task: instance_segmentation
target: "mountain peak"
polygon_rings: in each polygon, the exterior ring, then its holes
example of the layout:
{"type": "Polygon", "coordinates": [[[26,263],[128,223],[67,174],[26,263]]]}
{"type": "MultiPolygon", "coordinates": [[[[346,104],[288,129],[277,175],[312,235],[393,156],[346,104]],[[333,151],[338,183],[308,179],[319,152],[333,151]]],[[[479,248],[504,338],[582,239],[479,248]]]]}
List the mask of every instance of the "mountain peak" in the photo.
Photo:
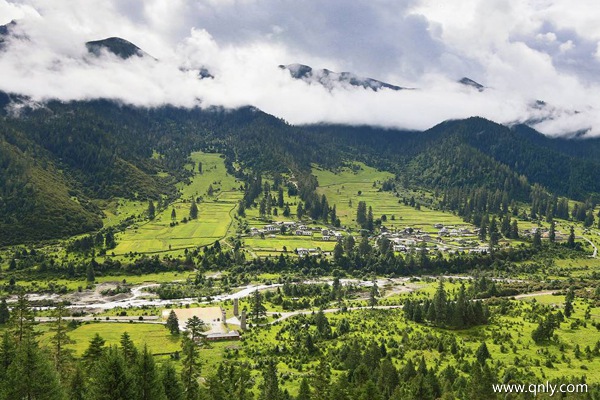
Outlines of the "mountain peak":
{"type": "Polygon", "coordinates": [[[485,90],[485,86],[467,77],[463,77],[457,82],[459,83],[466,86],[472,87],[481,92],[485,90]]]}
{"type": "Polygon", "coordinates": [[[279,69],[287,70],[294,79],[299,79],[309,83],[317,83],[331,90],[337,84],[343,84],[377,91],[384,88],[396,91],[403,90],[405,88],[370,78],[358,76],[350,72],[344,72],[338,73],[325,69],[316,70],[309,66],[301,64],[290,64],[288,65],[279,65],[279,69]]]}
{"type": "Polygon", "coordinates": [[[133,56],[143,57],[148,55],[144,51],[134,44],[124,39],[117,37],[112,37],[104,39],[86,42],[86,46],[89,52],[99,57],[103,49],[118,56],[123,59],[127,59],[133,56]]]}

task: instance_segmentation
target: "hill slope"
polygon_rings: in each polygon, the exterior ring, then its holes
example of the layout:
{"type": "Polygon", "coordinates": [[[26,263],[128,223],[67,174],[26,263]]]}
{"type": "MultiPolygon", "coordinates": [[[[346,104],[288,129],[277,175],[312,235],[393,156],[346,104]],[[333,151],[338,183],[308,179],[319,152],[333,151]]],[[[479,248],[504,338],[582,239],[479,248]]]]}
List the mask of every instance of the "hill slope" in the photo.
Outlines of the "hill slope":
{"type": "Polygon", "coordinates": [[[3,232],[10,227],[12,234],[0,236],[0,245],[63,236],[99,228],[99,213],[88,200],[118,196],[139,199],[173,199],[178,196],[173,183],[187,179],[188,173],[183,167],[192,151],[202,150],[224,153],[229,171],[246,181],[248,172],[263,173],[275,172],[309,174],[312,162],[332,169],[348,161],[361,161],[396,174],[408,184],[436,189],[467,188],[506,189],[514,198],[527,201],[531,183],[537,183],[554,193],[580,199],[600,192],[598,151],[600,140],[568,141],[546,138],[533,131],[520,128],[511,129],[480,118],[445,122],[425,132],[408,132],[367,127],[331,126],[327,125],[295,127],[253,108],[233,110],[186,110],[167,107],[149,110],[119,105],[106,101],[64,103],[53,102],[40,109],[24,111],[19,117],[5,117],[0,120],[0,146],[2,167],[0,171],[0,210],[3,232]],[[49,223],[43,224],[30,215],[43,216],[49,223]],[[244,168],[234,172],[234,162],[244,168]]]}

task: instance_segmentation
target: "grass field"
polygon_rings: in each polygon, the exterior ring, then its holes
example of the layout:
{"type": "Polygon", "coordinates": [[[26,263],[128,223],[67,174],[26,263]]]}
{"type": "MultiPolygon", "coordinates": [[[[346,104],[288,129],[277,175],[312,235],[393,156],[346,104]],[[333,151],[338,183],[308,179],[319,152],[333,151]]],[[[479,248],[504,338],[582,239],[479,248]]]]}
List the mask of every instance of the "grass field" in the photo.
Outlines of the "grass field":
{"type": "MultiPolygon", "coordinates": [[[[194,174],[190,184],[179,184],[181,199],[156,215],[155,220],[135,225],[117,236],[118,245],[114,250],[115,255],[122,255],[132,252],[143,253],[176,252],[182,249],[208,245],[227,236],[233,223],[233,214],[236,206],[244,194],[240,190],[240,182],[226,172],[224,162],[219,154],[195,152],[191,156],[194,174]],[[188,218],[192,198],[199,199],[198,208],[198,219],[183,223],[183,219],[188,218]],[[171,226],[172,221],[171,214],[175,209],[177,225],[171,226]],[[198,172],[197,166],[200,161],[203,167],[203,173],[198,172]],[[209,185],[213,188],[214,192],[213,196],[208,196],[209,185]]],[[[119,216],[126,216],[145,211],[146,204],[136,203],[123,202],[123,206],[119,208],[119,216]]],[[[109,214],[109,223],[114,223],[114,218],[109,214]]],[[[192,163],[188,166],[192,170],[192,163]]]]}
{"type": "Polygon", "coordinates": [[[373,213],[375,220],[383,215],[388,218],[384,225],[389,228],[402,228],[409,226],[428,232],[438,232],[432,225],[439,223],[446,225],[463,226],[467,225],[458,217],[452,214],[433,210],[423,207],[419,210],[401,203],[401,198],[396,197],[392,192],[380,191],[381,185],[384,181],[394,177],[391,173],[378,171],[363,164],[357,164],[361,167],[357,172],[347,167],[336,173],[315,167],[312,172],[317,177],[319,184],[317,192],[326,195],[330,205],[336,204],[337,214],[342,224],[356,228],[358,227],[355,222],[356,212],[359,201],[363,201],[373,208],[373,213]],[[378,182],[374,188],[374,182],[378,182]]]}
{"type": "MultiPolygon", "coordinates": [[[[81,356],[96,333],[100,335],[106,342],[106,345],[119,345],[121,336],[125,331],[129,334],[133,342],[139,347],[147,345],[151,353],[156,354],[172,353],[180,350],[180,337],[171,335],[164,325],[156,324],[124,323],[111,323],[94,322],[90,323],[85,323],[79,327],[69,332],[69,337],[75,342],[67,346],[74,351],[76,356],[81,356]]],[[[45,332],[40,339],[41,345],[50,345],[51,332],[45,332]]]]}

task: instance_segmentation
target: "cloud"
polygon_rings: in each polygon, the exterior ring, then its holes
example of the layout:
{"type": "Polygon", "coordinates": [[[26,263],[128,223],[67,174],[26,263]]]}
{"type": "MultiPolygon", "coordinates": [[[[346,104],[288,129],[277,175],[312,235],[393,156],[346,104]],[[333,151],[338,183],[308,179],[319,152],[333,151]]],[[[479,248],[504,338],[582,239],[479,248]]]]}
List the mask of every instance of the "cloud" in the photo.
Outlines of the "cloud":
{"type": "Polygon", "coordinates": [[[500,122],[539,121],[535,126],[546,134],[560,135],[588,129],[590,135],[600,135],[599,91],[600,31],[594,17],[595,3],[589,0],[577,8],[565,0],[552,1],[462,0],[444,4],[434,0],[354,0],[306,1],[278,0],[87,0],[26,0],[14,1],[0,0],[0,24],[18,18],[17,36],[9,39],[9,44],[0,57],[0,90],[23,93],[40,102],[52,98],[68,101],[104,97],[139,106],[152,107],[168,104],[184,107],[218,105],[228,107],[252,105],[296,124],[324,122],[374,125],[422,130],[447,119],[481,116],[500,122]],[[349,71],[417,90],[394,92],[385,89],[378,92],[352,87],[325,88],[293,79],[276,65],[298,62],[339,71],[349,71]],[[98,58],[87,54],[84,42],[114,36],[124,37],[158,59],[133,57],[124,61],[108,53],[98,58]],[[488,87],[483,93],[456,83],[463,76],[468,76],[488,87]],[[205,66],[216,78],[200,80],[196,73],[205,66]],[[544,100],[548,107],[532,107],[536,100],[544,100]]]}

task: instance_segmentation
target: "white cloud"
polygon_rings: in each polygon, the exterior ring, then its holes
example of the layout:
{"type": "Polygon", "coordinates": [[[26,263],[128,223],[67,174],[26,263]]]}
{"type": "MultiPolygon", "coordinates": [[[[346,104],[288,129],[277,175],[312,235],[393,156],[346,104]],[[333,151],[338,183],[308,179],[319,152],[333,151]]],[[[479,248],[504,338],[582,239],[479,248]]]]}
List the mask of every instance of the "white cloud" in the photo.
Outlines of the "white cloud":
{"type": "Polygon", "coordinates": [[[0,57],[0,90],[24,93],[38,100],[53,98],[72,100],[106,97],[141,106],[175,105],[189,108],[197,104],[235,107],[251,104],[294,123],[331,122],[425,129],[443,120],[478,115],[503,123],[553,117],[536,126],[547,134],[557,135],[587,129],[600,136],[599,88],[600,38],[595,3],[590,0],[579,8],[564,0],[547,1],[465,0],[443,3],[433,0],[411,0],[404,2],[385,0],[327,1],[257,0],[87,0],[30,0],[12,1],[0,0],[0,15],[7,20],[18,19],[19,39],[12,39],[9,47],[0,57]],[[385,90],[376,93],[358,88],[326,88],[294,80],[276,65],[298,62],[339,71],[345,70],[419,90],[397,92],[385,90]],[[131,41],[159,60],[134,58],[124,61],[108,54],[98,58],[88,55],[84,42],[118,35],[131,41]],[[489,87],[482,93],[455,83],[461,76],[468,76],[489,87]],[[216,79],[199,80],[196,75],[199,68],[207,66],[216,79]],[[537,100],[545,100],[550,106],[541,110],[530,107],[537,100]]]}

